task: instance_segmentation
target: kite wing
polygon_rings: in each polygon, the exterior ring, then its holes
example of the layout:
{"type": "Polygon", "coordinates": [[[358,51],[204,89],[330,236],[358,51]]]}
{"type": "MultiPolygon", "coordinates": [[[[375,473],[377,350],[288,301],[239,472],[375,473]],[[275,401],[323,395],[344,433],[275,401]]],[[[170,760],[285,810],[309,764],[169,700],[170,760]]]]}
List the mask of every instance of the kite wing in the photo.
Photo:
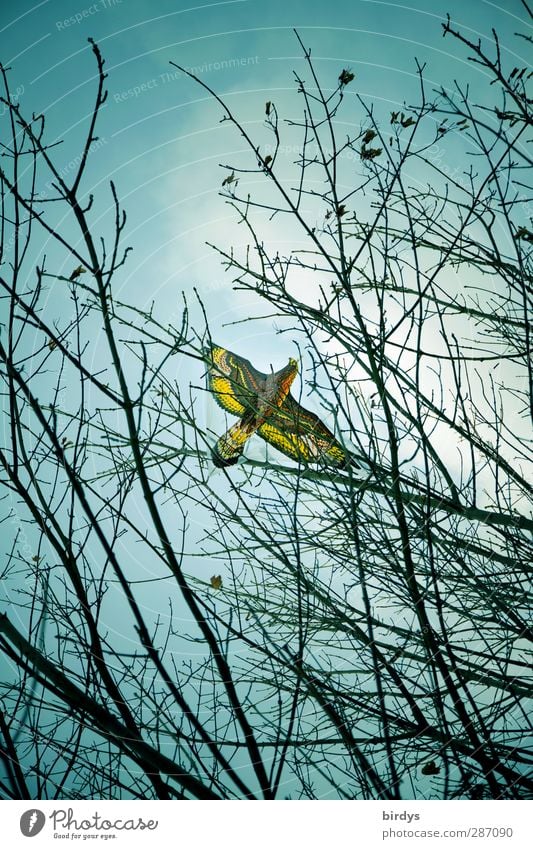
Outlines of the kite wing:
{"type": "Polygon", "coordinates": [[[208,387],[213,394],[218,404],[226,411],[240,417],[257,410],[257,400],[267,375],[255,369],[249,361],[221,347],[213,345],[208,349],[207,357],[208,361],[208,387]]]}
{"type": "Polygon", "coordinates": [[[322,463],[343,467],[352,462],[351,457],[337,440],[334,435],[318,416],[303,407],[289,394],[281,406],[273,411],[266,422],[259,427],[257,433],[266,441],[288,456],[298,461],[322,463]]]}

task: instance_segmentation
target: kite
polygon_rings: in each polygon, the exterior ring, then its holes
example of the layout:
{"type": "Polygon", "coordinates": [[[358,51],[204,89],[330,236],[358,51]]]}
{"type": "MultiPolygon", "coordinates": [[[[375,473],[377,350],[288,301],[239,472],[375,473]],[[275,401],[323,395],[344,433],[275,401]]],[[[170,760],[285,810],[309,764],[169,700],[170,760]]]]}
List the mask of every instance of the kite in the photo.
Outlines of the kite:
{"type": "Polygon", "coordinates": [[[235,464],[243,452],[246,442],[255,433],[293,460],[305,463],[322,463],[336,467],[357,466],[351,454],[347,452],[318,416],[302,407],[290,393],[291,386],[298,373],[298,361],[290,357],[288,365],[276,372],[265,374],[259,371],[247,360],[222,347],[211,345],[206,354],[208,365],[208,385],[217,402],[223,409],[239,418],[218,440],[212,451],[213,461],[218,468],[235,464]]]}

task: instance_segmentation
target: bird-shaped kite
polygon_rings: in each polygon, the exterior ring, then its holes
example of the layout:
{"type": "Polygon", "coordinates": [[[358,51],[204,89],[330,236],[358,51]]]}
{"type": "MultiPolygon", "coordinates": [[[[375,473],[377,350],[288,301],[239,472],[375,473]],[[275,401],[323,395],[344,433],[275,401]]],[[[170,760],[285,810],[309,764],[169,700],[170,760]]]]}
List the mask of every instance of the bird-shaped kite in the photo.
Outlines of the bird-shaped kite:
{"type": "Polygon", "coordinates": [[[298,372],[298,362],[290,357],[288,365],[275,373],[265,374],[255,369],[249,361],[221,347],[213,345],[205,351],[208,364],[208,385],[217,402],[224,410],[239,417],[239,422],[233,425],[217,442],[212,452],[214,464],[220,468],[237,463],[248,439],[256,432],[266,441],[291,458],[301,462],[323,463],[337,467],[357,466],[352,457],[336,439],[334,435],[315,414],[303,408],[290,393],[290,388],[298,372]]]}

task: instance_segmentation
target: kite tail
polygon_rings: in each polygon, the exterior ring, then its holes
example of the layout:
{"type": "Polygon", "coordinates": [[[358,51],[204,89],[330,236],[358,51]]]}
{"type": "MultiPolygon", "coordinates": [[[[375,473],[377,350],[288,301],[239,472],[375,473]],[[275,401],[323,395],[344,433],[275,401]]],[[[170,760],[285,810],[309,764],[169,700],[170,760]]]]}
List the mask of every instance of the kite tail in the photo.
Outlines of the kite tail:
{"type": "Polygon", "coordinates": [[[219,468],[222,468],[236,464],[243,452],[246,442],[255,431],[256,427],[253,421],[248,421],[243,420],[232,426],[223,436],[221,436],[218,440],[212,450],[212,457],[214,465],[219,468]]]}

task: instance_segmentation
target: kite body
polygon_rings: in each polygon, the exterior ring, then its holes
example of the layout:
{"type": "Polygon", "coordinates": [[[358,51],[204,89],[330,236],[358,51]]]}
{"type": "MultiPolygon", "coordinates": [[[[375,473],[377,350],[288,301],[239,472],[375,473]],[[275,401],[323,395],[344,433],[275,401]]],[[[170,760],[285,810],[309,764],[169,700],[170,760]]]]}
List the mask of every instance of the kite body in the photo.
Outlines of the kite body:
{"type": "Polygon", "coordinates": [[[239,421],[231,427],[217,442],[212,452],[215,465],[221,468],[237,462],[249,438],[255,433],[286,455],[299,462],[328,464],[340,468],[357,465],[318,416],[302,407],[290,393],[291,386],[298,373],[298,362],[291,358],[287,366],[275,373],[265,374],[255,369],[249,361],[221,347],[213,345],[207,350],[209,388],[220,406],[228,412],[239,417],[239,421]]]}

